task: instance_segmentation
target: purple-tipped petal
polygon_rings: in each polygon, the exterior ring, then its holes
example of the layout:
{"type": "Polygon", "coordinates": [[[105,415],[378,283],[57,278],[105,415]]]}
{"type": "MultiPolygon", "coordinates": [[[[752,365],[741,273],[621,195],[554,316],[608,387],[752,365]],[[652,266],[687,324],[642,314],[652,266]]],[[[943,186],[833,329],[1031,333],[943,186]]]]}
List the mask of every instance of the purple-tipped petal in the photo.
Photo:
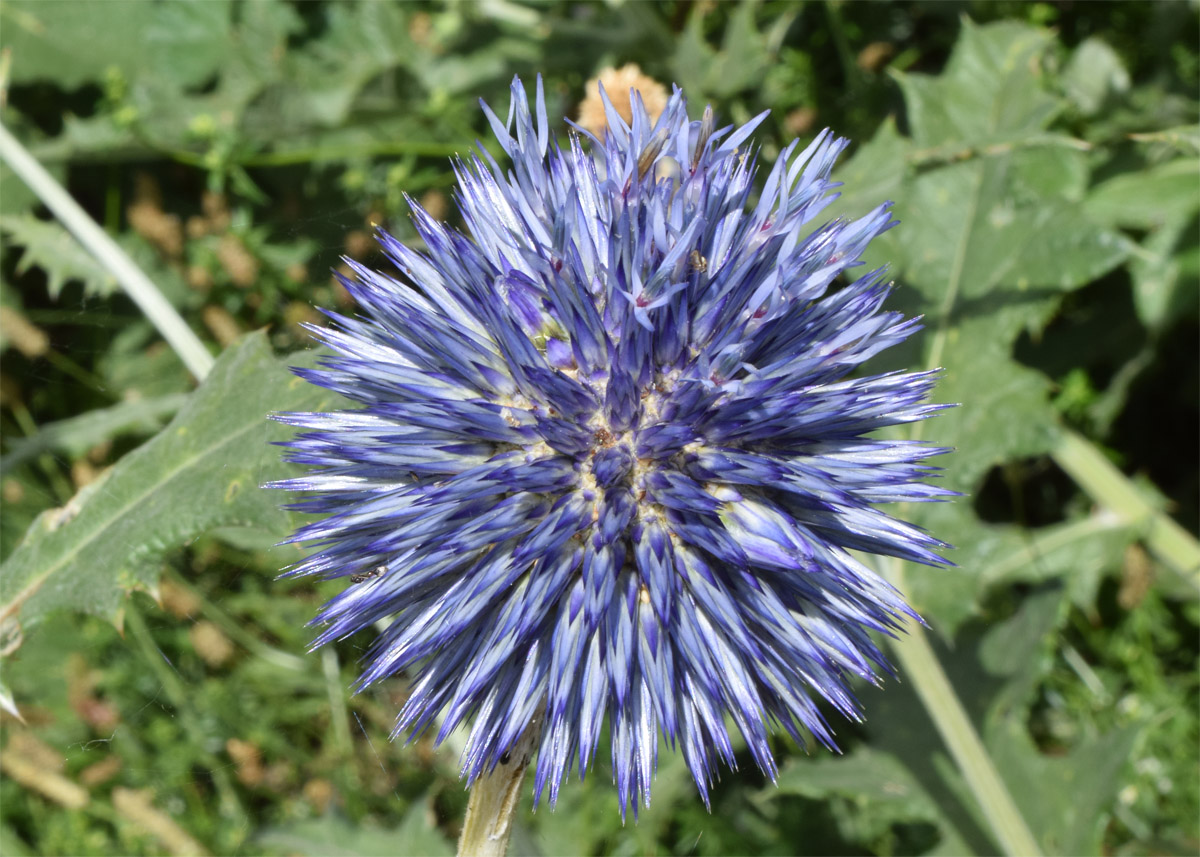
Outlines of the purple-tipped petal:
{"type": "Polygon", "coordinates": [[[346,285],[362,314],[312,331],[333,353],[298,376],[347,397],[346,410],[275,416],[298,430],[286,455],[307,472],[272,485],[303,495],[292,507],[317,516],[291,537],[313,551],[287,573],[351,581],[318,615],[320,645],[377,625],[384,628],[368,653],[360,687],[406,671],[412,683],[395,734],[471,727],[461,764],[468,781],[493,768],[540,710],[544,722],[533,787],[553,805],[571,769],[587,773],[606,725],[620,812],[649,803],[660,737],[683,753],[706,805],[720,765],[735,766],[731,721],[760,769],[775,776],[769,736],[778,725],[794,738],[836,746],[815,700],[823,698],[849,719],[861,717],[849,680],[892,671],[869,632],[892,634],[916,614],[853,551],[940,565],[945,544],[878,505],[945,500],[928,460],[946,449],[871,436],[877,429],[927,418],[945,406],[927,404],[937,373],[864,374],[863,363],[916,332],[920,323],[882,309],[890,290],[882,270],[852,273],[871,239],[895,225],[886,202],[854,221],[818,220],[836,185],[829,172],[848,142],[827,132],[782,150],[753,206],[756,159],[746,147],[762,115],[740,128],[716,128],[711,109],[692,122],[679,89],[655,123],[635,93],[628,124],[603,94],[610,125],[603,141],[572,134],[565,149],[551,135],[540,78],[532,107],[519,79],[505,120],[484,105],[485,114],[511,165],[502,167],[485,151],[454,163],[466,235],[437,222],[413,202],[413,223],[427,250],[419,254],[381,231],[379,240],[404,280],[354,264],[346,285]]]}

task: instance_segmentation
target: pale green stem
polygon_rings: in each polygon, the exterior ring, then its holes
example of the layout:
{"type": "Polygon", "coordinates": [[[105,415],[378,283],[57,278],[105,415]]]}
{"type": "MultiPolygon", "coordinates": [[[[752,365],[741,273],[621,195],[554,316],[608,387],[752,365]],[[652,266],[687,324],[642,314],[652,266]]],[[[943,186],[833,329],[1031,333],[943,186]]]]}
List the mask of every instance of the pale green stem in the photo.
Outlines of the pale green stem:
{"type": "Polygon", "coordinates": [[[1155,508],[1142,496],[1142,492],[1091,443],[1075,432],[1063,428],[1058,443],[1051,453],[1054,460],[1095,502],[1115,514],[1122,522],[1139,529],[1150,552],[1185,579],[1192,587],[1200,587],[1200,543],[1170,517],[1155,508]]]}
{"type": "Polygon", "coordinates": [[[1029,533],[1024,545],[994,562],[980,572],[980,588],[985,590],[1014,572],[1036,566],[1041,557],[1079,541],[1101,535],[1116,529],[1124,528],[1125,523],[1111,513],[1103,512],[1079,521],[1064,525],[1047,534],[1029,533]]]}
{"type": "MultiPolygon", "coordinates": [[[[1014,857],[1036,857],[1041,854],[1041,849],[1022,816],[955,692],[934,651],[924,628],[913,625],[904,637],[895,641],[892,647],[904,675],[912,680],[916,692],[975,798],[995,837],[1005,853],[1014,857]]],[[[902,561],[891,561],[890,581],[903,591],[905,582],[902,561]]]]}
{"type": "Polygon", "coordinates": [[[520,802],[521,787],[527,767],[535,752],[542,730],[542,717],[540,711],[507,754],[506,759],[492,770],[479,776],[472,785],[463,828],[458,845],[458,857],[504,857],[508,846],[514,814],[520,802]]]}
{"type": "Polygon", "coordinates": [[[29,153],[22,144],[0,124],[0,157],[28,186],[97,261],[110,272],[129,296],[159,331],[195,377],[200,381],[207,375],[214,362],[208,351],[154,284],[116,243],[75,201],[67,192],[29,153]]]}
{"type": "MultiPolygon", "coordinates": [[[[1041,850],[998,772],[931,646],[925,629],[915,625],[903,639],[896,640],[892,646],[904,674],[911,679],[917,694],[965,780],[996,840],[1006,854],[1016,857],[1039,857],[1041,850]]],[[[948,335],[947,321],[958,297],[968,247],[963,240],[956,249],[948,289],[939,314],[941,320],[932,337],[928,367],[939,367],[948,335]]],[[[895,558],[888,563],[890,582],[902,592],[906,592],[903,562],[895,558]]],[[[979,204],[981,176],[970,196],[972,219],[979,204]]],[[[912,440],[920,440],[924,424],[913,426],[912,440]]]]}
{"type": "Polygon", "coordinates": [[[330,645],[322,649],[322,663],[326,687],[330,703],[332,725],[335,745],[342,759],[349,759],[353,753],[352,735],[343,686],[340,673],[340,664],[335,650],[330,645]]]}
{"type": "MultiPolygon", "coordinates": [[[[953,688],[930,644],[924,628],[917,626],[892,646],[904,674],[911,679],[917,694],[970,789],[995,838],[1005,853],[1014,857],[1038,857],[1041,853],[1039,845],[1025,822],[953,688]]],[[[956,249],[948,289],[939,314],[942,319],[932,337],[928,367],[939,367],[948,336],[947,321],[957,299],[967,254],[966,242],[962,241],[956,249]]],[[[889,581],[902,592],[906,592],[903,561],[896,559],[889,562],[889,581]]],[[[981,176],[971,194],[972,219],[979,204],[981,176]]],[[[911,438],[919,441],[924,425],[920,423],[913,427],[911,438]]]]}

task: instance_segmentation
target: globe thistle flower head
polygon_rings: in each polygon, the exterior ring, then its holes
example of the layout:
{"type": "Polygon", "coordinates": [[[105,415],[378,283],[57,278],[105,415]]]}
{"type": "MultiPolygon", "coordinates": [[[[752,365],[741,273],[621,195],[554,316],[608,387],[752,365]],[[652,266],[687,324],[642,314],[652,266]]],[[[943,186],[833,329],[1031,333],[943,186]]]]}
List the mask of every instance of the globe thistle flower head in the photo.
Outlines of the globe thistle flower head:
{"type": "Polygon", "coordinates": [[[869,632],[894,633],[914,612],[855,552],[939,564],[942,542],[877,508],[881,504],[936,500],[951,492],[927,484],[933,446],[872,436],[880,428],[923,419],[941,408],[927,403],[935,373],[862,374],[864,360],[911,335],[918,325],[882,308],[890,288],[881,269],[850,277],[869,241],[893,225],[886,203],[853,221],[817,219],[831,198],[830,168],[848,142],[823,132],[804,149],[795,141],[781,152],[754,200],[756,160],[747,143],[765,113],[739,128],[716,128],[711,108],[692,121],[678,89],[654,123],[635,93],[628,124],[605,98],[609,124],[603,140],[577,129],[562,148],[549,130],[540,78],[533,111],[518,79],[506,121],[483,108],[512,167],[504,168],[485,151],[455,163],[464,233],[437,222],[411,201],[413,223],[426,248],[420,253],[381,231],[379,238],[399,277],[356,264],[344,283],[363,313],[312,331],[334,354],[300,375],[349,399],[345,410],[278,415],[303,431],[286,445],[307,474],[275,485],[307,495],[293,507],[319,515],[292,537],[314,548],[289,574],[347,578],[351,584],[321,610],[319,645],[379,625],[359,687],[405,671],[412,681],[395,733],[437,729],[437,741],[469,724],[461,771],[471,781],[497,764],[535,717],[543,721],[533,789],[554,804],[563,778],[576,765],[582,777],[607,733],[621,810],[649,799],[660,739],[683,753],[705,802],[719,763],[736,766],[732,722],[761,770],[776,773],[768,735],[781,728],[803,745],[806,733],[833,748],[819,698],[850,719],[860,715],[848,682],[889,668],[869,632]]]}

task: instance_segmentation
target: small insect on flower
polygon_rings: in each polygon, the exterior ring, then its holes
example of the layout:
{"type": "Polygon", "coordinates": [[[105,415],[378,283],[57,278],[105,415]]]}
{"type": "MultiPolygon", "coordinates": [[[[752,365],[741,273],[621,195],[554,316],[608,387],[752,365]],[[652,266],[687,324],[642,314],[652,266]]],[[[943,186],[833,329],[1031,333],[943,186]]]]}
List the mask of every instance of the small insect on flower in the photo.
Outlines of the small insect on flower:
{"type": "Polygon", "coordinates": [[[380,566],[363,573],[350,576],[350,583],[355,584],[361,583],[381,576],[386,572],[386,566],[380,566]]]}
{"type": "Polygon", "coordinates": [[[455,164],[465,233],[439,223],[411,200],[413,223],[427,250],[419,253],[381,231],[378,239],[400,276],[346,261],[355,275],[343,281],[362,313],[311,331],[333,351],[319,368],[296,373],[347,398],[345,410],[277,416],[302,430],[289,444],[289,458],[309,471],[276,486],[306,495],[294,507],[318,515],[292,537],[315,547],[290,573],[370,581],[337,595],[318,615],[320,645],[383,623],[359,686],[405,672],[412,685],[395,733],[470,728],[461,767],[470,782],[503,761],[535,714],[543,718],[534,789],[553,803],[570,769],[587,772],[606,726],[620,806],[649,801],[660,736],[683,753],[705,802],[719,763],[734,765],[733,724],[763,772],[776,773],[768,735],[776,729],[834,746],[818,697],[851,719],[860,715],[848,681],[890,669],[869,632],[893,633],[916,614],[856,554],[876,554],[936,565],[944,543],[877,508],[882,504],[938,500],[951,493],[927,483],[936,446],[875,437],[876,429],[923,419],[943,407],[926,403],[936,373],[863,374],[862,363],[917,331],[918,323],[882,309],[890,289],[882,269],[851,276],[870,240],[894,225],[886,202],[855,221],[817,219],[832,197],[831,166],[848,142],[824,132],[803,149],[795,141],[781,152],[751,206],[758,161],[748,141],[763,115],[738,128],[716,128],[711,110],[693,122],[677,89],[655,123],[634,94],[628,124],[604,97],[608,126],[601,140],[578,128],[561,147],[549,128],[540,79],[533,111],[518,80],[506,122],[482,108],[511,164],[500,165],[485,151],[455,164]]]}

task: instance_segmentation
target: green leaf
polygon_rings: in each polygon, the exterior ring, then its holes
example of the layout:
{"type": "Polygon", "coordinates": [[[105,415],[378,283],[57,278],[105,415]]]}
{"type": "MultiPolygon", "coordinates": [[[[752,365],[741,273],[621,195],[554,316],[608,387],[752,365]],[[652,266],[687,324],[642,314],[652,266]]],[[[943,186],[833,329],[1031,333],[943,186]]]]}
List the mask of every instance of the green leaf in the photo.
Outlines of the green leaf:
{"type": "MultiPolygon", "coordinates": [[[[1046,590],[1025,599],[1016,615],[983,634],[976,651],[985,672],[1006,677],[1005,683],[994,696],[983,727],[990,752],[1002,776],[1007,780],[1023,815],[1049,854],[1100,854],[1105,814],[1115,802],[1121,786],[1121,773],[1128,764],[1144,724],[1130,724],[1103,735],[1084,737],[1064,755],[1052,756],[1042,754],[1031,739],[1026,721],[1033,693],[1049,662],[1038,654],[1045,649],[1062,619],[1061,591],[1046,590]]],[[[970,679],[960,678],[956,685],[960,692],[970,692],[970,679]]]]}
{"type": "Polygon", "coordinates": [[[365,84],[373,78],[403,63],[414,49],[408,31],[407,12],[399,5],[369,2],[365,3],[329,6],[327,28],[320,39],[307,45],[305,50],[290,57],[281,100],[281,114],[288,117],[304,117],[305,121],[332,127],[338,126],[346,119],[353,101],[365,84]]]}
{"type": "MultiPolygon", "coordinates": [[[[888,116],[881,124],[872,138],[858,147],[850,160],[838,166],[836,178],[844,184],[838,190],[839,196],[829,207],[839,214],[850,216],[862,216],[882,202],[895,199],[904,193],[911,174],[908,164],[913,142],[899,133],[894,117],[888,116]]],[[[892,258],[892,229],[876,240],[887,242],[888,257],[894,267],[900,260],[892,258]]]]}
{"type": "MultiPolygon", "coordinates": [[[[68,162],[76,163],[108,159],[120,159],[126,152],[144,149],[133,129],[116,121],[112,115],[102,113],[82,119],[69,113],[63,117],[63,131],[55,137],[29,143],[30,152],[44,165],[53,165],[68,162]]],[[[64,176],[56,175],[61,184],[66,180],[64,176]]]]}
{"type": "Polygon", "coordinates": [[[508,68],[504,56],[488,53],[476,53],[438,57],[430,54],[427,61],[418,63],[412,70],[426,90],[435,93],[455,94],[469,92],[472,88],[485,85],[489,80],[502,79],[508,68]]]}
{"type": "Polygon", "coordinates": [[[919,147],[959,146],[964,143],[976,146],[1015,139],[1045,127],[1061,107],[1058,100],[1046,92],[1041,58],[1054,39],[1049,32],[1010,20],[981,27],[964,18],[961,34],[943,73],[937,77],[913,74],[895,73],[904,94],[913,140],[919,147]]]}
{"type": "MultiPolygon", "coordinates": [[[[1002,621],[977,621],[964,627],[950,646],[938,646],[938,656],[1022,814],[1047,854],[1098,854],[1104,815],[1113,807],[1122,784],[1122,774],[1143,725],[1133,724],[1104,735],[1083,737],[1063,755],[1047,756],[1029,738],[1027,720],[1035,692],[1053,664],[1049,654],[1064,616],[1064,589],[1047,587],[1024,598],[1013,615],[1002,621]]],[[[889,755],[897,759],[909,775],[902,782],[916,781],[974,853],[993,853],[979,809],[972,804],[937,735],[928,728],[920,701],[909,684],[866,689],[859,695],[869,717],[866,725],[872,753],[889,755]]],[[[888,777],[900,777],[892,763],[881,763],[888,777]]]]}
{"type": "Polygon", "coordinates": [[[269,829],[255,838],[256,844],[285,850],[289,854],[316,857],[379,857],[396,854],[441,857],[455,854],[453,846],[433,822],[433,812],[430,801],[426,799],[412,804],[398,828],[387,830],[365,826],[333,814],[321,818],[297,822],[288,826],[269,829]]]}
{"type": "Polygon", "coordinates": [[[1141,724],[1126,726],[1083,741],[1064,756],[1050,757],[1039,753],[1023,724],[1010,719],[993,731],[989,745],[1002,775],[1014,786],[1013,793],[1024,816],[1039,838],[1047,854],[1100,854],[1105,827],[1122,785],[1122,774],[1129,763],[1144,728],[1141,724]],[[1019,788],[1020,784],[1037,783],[1036,788],[1019,788]]]}
{"type": "MultiPolygon", "coordinates": [[[[1013,152],[1012,165],[1013,170],[1012,183],[1014,198],[1019,201],[1031,201],[1035,203],[1048,197],[1078,203],[1085,195],[1090,177],[1090,166],[1086,153],[1064,144],[1060,146],[1050,144],[1016,148],[1013,152]]],[[[1061,138],[1050,138],[1062,142],[1061,138]]]]}
{"type": "Polygon", "coordinates": [[[12,216],[0,216],[0,233],[7,235],[13,243],[23,247],[24,251],[17,267],[17,274],[22,273],[33,266],[45,271],[49,296],[56,299],[67,282],[76,281],[83,283],[85,296],[105,296],[115,291],[118,285],[114,277],[63,227],[54,221],[45,221],[28,214],[12,216]]]}
{"type": "Polygon", "coordinates": [[[1011,155],[952,164],[921,174],[904,186],[896,201],[897,215],[904,222],[909,261],[900,279],[919,290],[945,332],[953,330],[959,319],[990,315],[994,310],[1015,309],[991,337],[1008,344],[1024,325],[1041,318],[1058,297],[1057,292],[1081,286],[1121,263],[1130,252],[1129,243],[1118,233],[1092,224],[1078,207],[1051,196],[1023,201],[1013,183],[1011,155]]]}
{"type": "Polygon", "coordinates": [[[761,799],[769,800],[776,794],[795,794],[814,799],[843,798],[851,801],[855,815],[886,823],[926,821],[938,828],[939,842],[932,854],[968,854],[971,850],[937,801],[895,755],[863,745],[841,758],[825,755],[790,760],[777,778],[778,792],[764,791],[761,799]]]}
{"type": "Polygon", "coordinates": [[[173,394],[160,397],[122,402],[107,408],[96,409],[77,416],[41,426],[37,434],[30,437],[12,440],[9,451],[0,460],[0,475],[7,473],[24,461],[43,452],[61,452],[73,458],[80,456],[97,444],[123,434],[132,433],[148,434],[158,430],[166,419],[179,410],[187,400],[186,394],[173,394]]]}
{"type": "Polygon", "coordinates": [[[1109,514],[1099,513],[1078,521],[1038,528],[1033,530],[1012,526],[981,525],[972,531],[973,541],[965,547],[971,557],[972,566],[981,570],[980,589],[984,592],[1015,583],[1043,583],[1058,580],[1065,586],[1072,602],[1082,609],[1092,612],[1099,584],[1105,576],[1120,569],[1124,549],[1140,536],[1136,529],[1126,526],[1109,514]]]}
{"type": "Polygon", "coordinates": [[[101,80],[109,66],[121,67],[137,60],[139,52],[135,49],[153,12],[154,4],[135,2],[92,3],[85,0],[68,0],[52,3],[41,3],[30,0],[7,0],[0,9],[3,25],[5,46],[11,50],[13,84],[48,79],[67,89],[74,89],[88,82],[101,80]],[[78,50],[85,43],[91,50],[78,50]]]}
{"type": "MultiPolygon", "coordinates": [[[[221,61],[205,78],[218,77],[213,91],[195,95],[181,75],[138,74],[119,110],[132,115],[134,125],[139,143],[161,149],[193,149],[196,143],[196,128],[205,128],[226,146],[230,139],[251,139],[264,146],[281,134],[278,111],[279,97],[266,95],[272,86],[280,85],[287,76],[288,38],[302,29],[301,17],[288,5],[276,0],[262,0],[238,6],[237,20],[221,38],[221,61]],[[261,104],[263,109],[251,110],[251,104],[261,104]]],[[[288,125],[296,125],[299,119],[288,116],[288,125]]],[[[170,55],[165,42],[163,52],[170,55]]]]}
{"type": "Polygon", "coordinates": [[[87,486],[64,507],[41,514],[11,556],[0,567],[0,622],[18,621],[26,631],[52,610],[68,609],[119,619],[125,595],[135,589],[155,590],[163,554],[216,527],[243,526],[286,533],[290,518],[279,506],[280,498],[258,486],[291,472],[270,443],[287,437],[288,429],[267,419],[270,413],[282,410],[317,408],[332,395],[289,375],[283,363],[272,356],[264,333],[250,335],[223,353],[209,376],[163,432],[119,461],[104,478],[87,486]]]}
{"type": "MultiPolygon", "coordinates": [[[[829,208],[832,215],[861,216],[887,194],[902,225],[871,245],[865,260],[870,267],[889,263],[899,286],[894,302],[898,309],[925,316],[926,331],[885,359],[909,369],[945,367],[936,398],[960,405],[916,430],[930,441],[957,450],[943,462],[946,486],[971,496],[991,468],[1006,461],[1047,453],[1058,434],[1058,417],[1049,400],[1049,379],[1012,359],[1013,344],[1023,332],[1039,330],[1055,311],[1063,294],[1111,271],[1129,257],[1134,245],[1119,232],[1089,220],[1081,198],[1088,183],[1088,162],[1069,139],[1045,131],[1058,110],[1058,101],[1046,92],[1040,59],[1052,43],[1049,33],[1010,21],[979,27],[964,21],[963,33],[942,76],[901,75],[912,138],[906,141],[888,121],[839,173],[848,193],[829,208]]],[[[981,568],[971,550],[988,536],[966,500],[903,509],[903,514],[964,550],[952,557],[962,570],[912,568],[906,573],[908,594],[923,614],[947,634],[971,614],[980,592],[981,568]]]]}
{"type": "Polygon", "coordinates": [[[1190,216],[1200,209],[1200,194],[1196,193],[1200,180],[1200,158],[1177,158],[1165,163],[1145,169],[1120,174],[1096,186],[1088,195],[1084,209],[1091,219],[1104,225],[1137,229],[1156,229],[1171,221],[1190,216]]]}
{"type": "Polygon", "coordinates": [[[1069,98],[1078,110],[1085,116],[1095,115],[1112,98],[1123,95],[1130,88],[1130,76],[1117,52],[1097,36],[1086,39],[1075,49],[1062,75],[1062,84],[1069,98]]]}
{"type": "Polygon", "coordinates": [[[155,4],[155,14],[147,23],[138,61],[145,64],[133,69],[142,77],[147,65],[159,74],[168,76],[174,85],[182,88],[200,85],[222,69],[230,49],[231,11],[233,7],[231,0],[206,0],[202,3],[170,2],[155,4]]]}
{"type": "Polygon", "coordinates": [[[712,97],[726,98],[760,83],[771,61],[763,36],[755,28],[756,2],[744,2],[732,7],[720,50],[710,47],[704,35],[703,18],[712,10],[702,5],[695,6],[688,18],[683,34],[679,37],[672,63],[675,77],[693,99],[712,97]]]}
{"type": "Polygon", "coordinates": [[[1187,272],[1183,252],[1188,246],[1195,255],[1195,232],[1192,218],[1186,215],[1170,221],[1150,233],[1142,243],[1140,251],[1130,264],[1130,273],[1133,280],[1133,295],[1138,318],[1152,332],[1160,332],[1176,320],[1190,313],[1194,315],[1199,292],[1196,271],[1187,272]]]}
{"type": "Polygon", "coordinates": [[[47,79],[70,91],[88,82],[101,81],[114,69],[128,79],[141,77],[166,78],[175,86],[199,84],[215,72],[223,62],[229,45],[228,33],[231,3],[227,0],[207,0],[203,3],[168,2],[148,3],[137,0],[111,0],[102,4],[83,0],[58,0],[52,4],[30,0],[7,0],[0,10],[6,46],[12,50],[12,79],[14,84],[47,79]]]}

